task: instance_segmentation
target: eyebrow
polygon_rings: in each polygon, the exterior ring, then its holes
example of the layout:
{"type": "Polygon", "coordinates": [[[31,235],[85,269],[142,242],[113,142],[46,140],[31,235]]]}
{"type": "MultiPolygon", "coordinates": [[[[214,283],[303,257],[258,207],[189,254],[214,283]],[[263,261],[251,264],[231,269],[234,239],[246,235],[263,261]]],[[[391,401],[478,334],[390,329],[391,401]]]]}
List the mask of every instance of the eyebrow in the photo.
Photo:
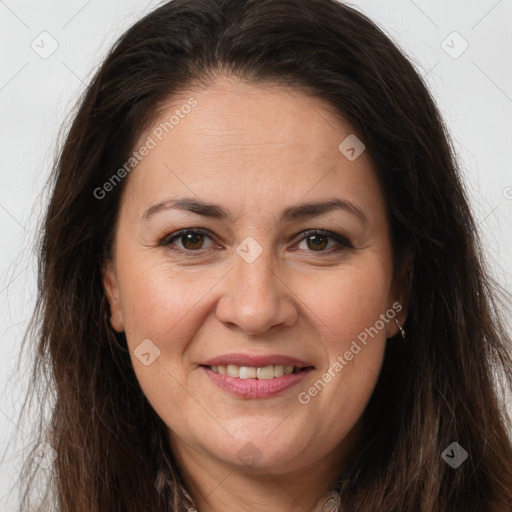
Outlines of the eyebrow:
{"type": "MultiPolygon", "coordinates": [[[[281,218],[282,221],[292,221],[320,215],[335,210],[341,210],[356,217],[366,225],[368,222],[367,217],[361,209],[349,201],[335,198],[320,202],[312,202],[304,203],[286,208],[282,213],[281,218]]],[[[141,220],[146,221],[158,213],[171,209],[175,209],[187,211],[206,217],[227,221],[231,220],[231,215],[219,205],[208,203],[192,198],[183,198],[179,199],[169,199],[158,203],[148,208],[142,215],[141,220]]]]}

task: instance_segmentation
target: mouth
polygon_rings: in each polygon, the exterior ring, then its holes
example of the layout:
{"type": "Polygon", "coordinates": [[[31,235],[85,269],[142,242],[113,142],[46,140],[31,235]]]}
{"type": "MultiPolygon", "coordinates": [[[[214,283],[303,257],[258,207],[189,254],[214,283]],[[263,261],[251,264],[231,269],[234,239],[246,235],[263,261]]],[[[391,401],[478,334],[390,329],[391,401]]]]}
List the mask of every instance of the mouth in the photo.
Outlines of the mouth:
{"type": "Polygon", "coordinates": [[[221,390],[235,397],[245,399],[256,399],[269,398],[283,394],[287,390],[289,391],[305,379],[309,373],[316,368],[309,363],[292,357],[276,355],[266,355],[229,354],[217,357],[199,365],[209,380],[221,390]]]}

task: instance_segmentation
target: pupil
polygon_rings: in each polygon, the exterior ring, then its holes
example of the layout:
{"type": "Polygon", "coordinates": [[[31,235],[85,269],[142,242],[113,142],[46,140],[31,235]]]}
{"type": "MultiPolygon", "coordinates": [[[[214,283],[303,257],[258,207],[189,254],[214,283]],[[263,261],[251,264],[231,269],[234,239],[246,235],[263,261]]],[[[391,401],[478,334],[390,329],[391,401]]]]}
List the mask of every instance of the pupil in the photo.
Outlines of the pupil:
{"type": "Polygon", "coordinates": [[[185,240],[183,244],[185,248],[192,249],[196,249],[200,248],[201,244],[201,237],[204,235],[191,233],[185,235],[181,238],[183,243],[183,238],[185,240]],[[197,243],[199,246],[198,248],[196,245],[197,243]],[[192,247],[189,245],[192,244],[192,247]]]}
{"type": "Polygon", "coordinates": [[[326,237],[322,235],[314,234],[316,235],[310,235],[308,238],[308,242],[312,242],[313,243],[313,247],[317,249],[319,248],[323,249],[326,245],[326,237]],[[319,241],[315,242],[313,241],[316,237],[317,241],[318,239],[322,239],[322,241],[318,242],[319,241]]]}

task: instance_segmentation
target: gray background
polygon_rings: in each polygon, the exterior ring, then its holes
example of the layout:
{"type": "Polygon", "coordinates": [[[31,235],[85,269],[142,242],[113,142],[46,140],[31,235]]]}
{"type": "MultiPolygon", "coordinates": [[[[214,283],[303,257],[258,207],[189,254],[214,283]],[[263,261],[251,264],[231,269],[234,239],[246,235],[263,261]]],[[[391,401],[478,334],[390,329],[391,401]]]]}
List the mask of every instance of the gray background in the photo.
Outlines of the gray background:
{"type": "MultiPolygon", "coordinates": [[[[35,292],[34,244],[37,220],[43,207],[40,194],[53,158],[59,129],[91,75],[117,37],[134,22],[161,2],[122,0],[25,1],[0,0],[0,46],[2,50],[2,64],[0,68],[0,227],[1,241],[0,264],[0,459],[0,511],[15,511],[16,492],[9,493],[17,481],[16,471],[22,456],[21,448],[34,445],[30,424],[16,425],[16,419],[27,382],[28,360],[21,372],[13,372],[21,341],[33,303],[35,292]],[[18,444],[10,443],[10,435],[18,433],[18,444]],[[50,56],[53,44],[58,46],[50,56]]],[[[512,0],[433,1],[419,0],[365,0],[351,3],[376,22],[400,45],[426,79],[450,129],[466,176],[467,185],[491,267],[497,280],[508,290],[512,290],[512,198],[511,148],[512,144],[512,75],[509,57],[512,53],[512,0]]]]}

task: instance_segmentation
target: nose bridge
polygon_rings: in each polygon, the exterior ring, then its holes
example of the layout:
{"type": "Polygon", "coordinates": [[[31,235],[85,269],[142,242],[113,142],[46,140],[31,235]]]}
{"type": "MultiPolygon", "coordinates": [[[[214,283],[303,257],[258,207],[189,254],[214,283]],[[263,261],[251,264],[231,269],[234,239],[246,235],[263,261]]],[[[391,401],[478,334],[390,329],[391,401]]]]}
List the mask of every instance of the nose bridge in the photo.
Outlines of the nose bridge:
{"type": "Polygon", "coordinates": [[[235,265],[235,282],[234,297],[241,308],[249,314],[257,305],[261,314],[265,308],[269,309],[275,307],[276,293],[279,293],[276,281],[277,277],[272,269],[273,265],[273,256],[269,248],[264,249],[252,239],[242,243],[237,249],[237,259],[235,265]]]}
{"type": "MultiPolygon", "coordinates": [[[[252,254],[250,259],[246,259],[238,254],[237,260],[235,266],[235,276],[238,284],[236,288],[241,294],[240,299],[249,294],[262,294],[268,298],[270,293],[275,290],[276,286],[275,280],[278,278],[273,270],[273,257],[270,250],[268,249],[255,256],[252,254]]],[[[239,246],[237,252],[242,252],[239,246]]],[[[249,251],[253,252],[254,248],[249,251]]]]}

